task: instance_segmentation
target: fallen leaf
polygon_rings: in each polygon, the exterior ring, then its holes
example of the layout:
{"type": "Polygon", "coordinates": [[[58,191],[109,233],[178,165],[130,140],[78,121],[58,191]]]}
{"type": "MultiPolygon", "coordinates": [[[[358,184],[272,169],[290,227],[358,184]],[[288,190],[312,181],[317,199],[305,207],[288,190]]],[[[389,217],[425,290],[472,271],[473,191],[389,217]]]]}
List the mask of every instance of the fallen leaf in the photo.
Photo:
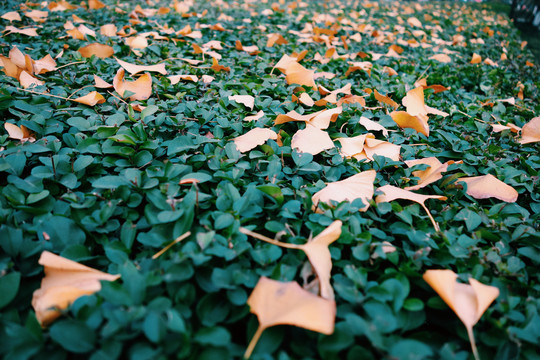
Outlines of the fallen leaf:
{"type": "Polygon", "coordinates": [[[215,78],[211,76],[207,75],[202,75],[201,80],[204,82],[202,83],[208,84],[212,82],[215,78]]]}
{"type": "Polygon", "coordinates": [[[323,110],[314,113],[306,114],[301,114],[297,113],[294,109],[285,114],[280,114],[275,118],[274,123],[275,125],[282,124],[287,122],[296,121],[302,121],[307,122],[319,114],[322,113],[323,110]]]}
{"type": "Polygon", "coordinates": [[[427,138],[429,135],[429,126],[427,122],[427,115],[422,118],[417,116],[413,116],[405,111],[393,111],[390,115],[395,122],[402,128],[411,128],[415,130],[419,133],[424,134],[427,138]]]}
{"type": "Polygon", "coordinates": [[[254,106],[254,103],[255,99],[253,96],[249,95],[232,95],[227,98],[230,100],[240,103],[249,108],[252,110],[254,106]]]}
{"type": "Polygon", "coordinates": [[[29,11],[24,14],[25,16],[30,18],[35,22],[41,23],[45,22],[48,16],[48,11],[34,10],[36,9],[29,11]]]}
{"type": "Polygon", "coordinates": [[[250,116],[245,117],[244,120],[245,121],[249,121],[258,120],[264,116],[265,115],[263,110],[260,110],[257,114],[250,116]]]}
{"type": "Polygon", "coordinates": [[[380,131],[381,131],[386,138],[388,135],[388,130],[383,126],[378,123],[367,118],[368,117],[361,116],[359,122],[362,126],[364,126],[367,130],[380,131]]]}
{"type": "Polygon", "coordinates": [[[107,24],[100,27],[100,34],[101,34],[108,37],[112,37],[117,35],[117,29],[116,25],[112,24],[107,24]]]}
{"type": "Polygon", "coordinates": [[[93,43],[80,48],[78,49],[79,53],[85,58],[89,58],[94,55],[101,59],[110,57],[114,54],[114,50],[111,46],[97,43],[93,43]]]}
{"type": "Polygon", "coordinates": [[[351,202],[357,199],[361,199],[364,205],[360,210],[364,212],[369,208],[369,200],[373,198],[374,189],[373,185],[376,174],[376,170],[368,170],[352,176],[346,179],[334,182],[328,183],[326,187],[316,193],[312,196],[313,210],[319,210],[318,205],[321,201],[330,205],[332,200],[338,202],[347,201],[351,202]]]}
{"type": "Polygon", "coordinates": [[[399,161],[399,156],[401,148],[400,146],[384,141],[375,139],[374,135],[370,133],[364,134],[349,138],[341,138],[337,139],[342,145],[340,152],[343,156],[349,158],[353,157],[358,160],[367,160],[372,161],[374,155],[385,156],[395,161],[399,161]]]}
{"type": "Polygon", "coordinates": [[[449,63],[452,61],[450,57],[446,54],[436,54],[430,57],[429,58],[429,59],[439,61],[437,62],[445,63],[449,63]]]}
{"type": "Polygon", "coordinates": [[[319,129],[327,129],[331,122],[336,122],[338,115],[342,113],[342,107],[337,107],[335,108],[322,111],[314,114],[316,115],[310,119],[306,121],[306,123],[315,127],[319,129]]]}
{"type": "Polygon", "coordinates": [[[305,129],[297,131],[293,136],[291,140],[291,147],[301,152],[305,152],[314,155],[318,154],[323,151],[335,147],[333,142],[327,132],[319,129],[311,125],[307,124],[305,129]]]}
{"type": "Polygon", "coordinates": [[[522,127],[521,138],[518,143],[524,144],[536,142],[540,142],[540,116],[535,117],[522,127]]]}
{"type": "Polygon", "coordinates": [[[428,169],[422,170],[413,171],[412,175],[419,178],[417,185],[406,187],[405,190],[417,190],[426,186],[442,178],[442,173],[447,171],[448,166],[456,162],[451,160],[443,164],[435,157],[422,158],[424,159],[408,160],[404,163],[410,168],[416,165],[422,165],[420,164],[428,165],[428,169]]]}
{"type": "Polygon", "coordinates": [[[493,286],[485,285],[472,278],[469,278],[469,284],[457,283],[458,275],[451,270],[428,270],[424,273],[423,278],[437,293],[443,300],[456,314],[466,327],[475,358],[479,359],[474,338],[473,327],[479,320],[483,314],[491,304],[499,295],[499,289],[493,286]]]}
{"type": "Polygon", "coordinates": [[[95,10],[100,9],[105,7],[105,4],[103,3],[99,0],[88,0],[88,5],[89,9],[95,10]]]}
{"type": "Polygon", "coordinates": [[[101,104],[105,102],[105,98],[100,94],[96,91],[92,91],[86,95],[72,100],[89,106],[94,106],[97,104],[101,104]]]}
{"type": "Polygon", "coordinates": [[[274,67],[281,71],[283,73],[285,73],[288,66],[291,64],[299,61],[296,57],[292,57],[285,54],[284,54],[278,62],[274,67]]]}
{"type": "Polygon", "coordinates": [[[356,95],[346,95],[341,98],[340,98],[336,104],[337,106],[341,106],[344,104],[352,104],[357,103],[361,105],[361,106],[365,106],[366,104],[364,97],[356,95]]]}
{"type": "Polygon", "coordinates": [[[420,86],[407,92],[406,96],[402,99],[402,103],[406,108],[407,113],[412,116],[416,116],[427,115],[427,112],[425,107],[423,87],[420,86]]]}
{"type": "Polygon", "coordinates": [[[276,44],[279,45],[283,45],[288,44],[288,41],[280,34],[275,33],[273,34],[269,34],[267,35],[268,39],[267,42],[266,47],[272,47],[276,44]]]}
{"type": "Polygon", "coordinates": [[[407,19],[407,23],[412,26],[417,27],[422,27],[422,23],[415,17],[410,17],[407,19]]]}
{"type": "Polygon", "coordinates": [[[151,95],[152,91],[152,79],[150,74],[146,73],[134,81],[128,81],[124,80],[125,71],[121,67],[117,72],[117,73],[113,80],[113,84],[114,88],[119,95],[123,97],[126,90],[135,93],[129,96],[130,101],[140,100],[144,100],[148,99],[151,95]]]}
{"type": "Polygon", "coordinates": [[[428,215],[436,231],[441,231],[437,223],[436,223],[427,207],[426,208],[425,202],[427,199],[431,199],[446,200],[448,197],[437,195],[427,195],[419,194],[390,185],[386,185],[376,189],[384,194],[376,197],[376,203],[386,202],[390,202],[397,199],[404,199],[413,201],[419,203],[424,209],[428,215]]]}
{"type": "Polygon", "coordinates": [[[19,76],[22,70],[10,59],[1,55],[0,56],[0,64],[3,68],[3,72],[8,76],[12,77],[19,80],[19,76]]]}
{"type": "Polygon", "coordinates": [[[489,174],[487,175],[472,177],[463,177],[456,180],[459,182],[463,182],[467,184],[467,194],[477,199],[484,199],[493,197],[506,202],[513,202],[517,201],[518,195],[517,191],[512,187],[497,179],[494,175],[489,174]]]}
{"type": "Polygon", "coordinates": [[[148,41],[145,37],[141,36],[133,36],[125,39],[125,42],[130,48],[135,49],[143,49],[149,46],[148,41]]]}
{"type": "Polygon", "coordinates": [[[16,33],[21,34],[32,37],[36,37],[38,36],[37,32],[37,28],[32,28],[20,29],[10,25],[6,26],[4,30],[2,31],[6,33],[3,35],[8,35],[12,33],[16,33]]]}
{"type": "Polygon", "coordinates": [[[21,21],[21,18],[18,12],[14,11],[9,12],[5,13],[0,17],[11,22],[14,21],[21,21]]]}
{"type": "Polygon", "coordinates": [[[297,84],[301,86],[309,86],[315,89],[316,85],[314,80],[314,76],[315,70],[309,70],[304,67],[296,62],[291,62],[287,67],[285,71],[286,78],[287,84],[297,84]]]}
{"type": "Polygon", "coordinates": [[[212,58],[213,64],[210,68],[216,72],[222,71],[226,72],[230,72],[230,67],[227,67],[219,64],[217,59],[214,57],[212,58]]]}
{"type": "Polygon", "coordinates": [[[114,281],[120,277],[120,275],[112,275],[99,271],[46,251],[43,251],[38,263],[44,266],[45,277],[42,280],[40,288],[33,293],[32,303],[37,319],[42,326],[46,326],[61,315],[61,310],[65,309],[80,296],[92,294],[100,290],[102,280],[110,281],[114,281]]]}
{"type": "Polygon", "coordinates": [[[79,30],[75,28],[76,29],[71,29],[66,31],[68,35],[69,35],[73,38],[79,40],[86,40],[86,36],[79,30]]]}
{"type": "Polygon", "coordinates": [[[472,58],[470,62],[472,64],[476,64],[481,63],[482,59],[483,58],[479,55],[475,53],[474,52],[472,58]]]}
{"type": "Polygon", "coordinates": [[[104,88],[104,89],[113,87],[113,85],[108,83],[98,76],[94,74],[94,76],[93,74],[95,84],[94,86],[98,88],[104,88]]]}
{"type": "Polygon", "coordinates": [[[172,85],[178,84],[177,83],[181,80],[194,82],[198,82],[198,77],[195,75],[179,74],[181,75],[176,75],[168,76],[167,78],[170,80],[172,85]]]}
{"type": "Polygon", "coordinates": [[[41,59],[34,61],[33,66],[33,70],[34,74],[41,74],[56,70],[56,61],[48,54],[41,59]]]}
{"type": "Polygon", "coordinates": [[[165,63],[158,64],[152,65],[138,65],[129,63],[121,60],[115,57],[115,59],[121,67],[122,67],[126,70],[132,75],[142,72],[157,72],[163,75],[167,74],[165,67],[165,63]]]}
{"type": "Polygon", "coordinates": [[[19,81],[22,87],[25,89],[33,85],[37,86],[42,85],[44,85],[44,82],[34,77],[25,71],[24,70],[20,73],[19,77],[19,81]]]}
{"type": "Polygon", "coordinates": [[[316,104],[315,103],[314,100],[310,97],[308,93],[304,92],[299,96],[297,97],[294,93],[292,96],[292,101],[295,102],[299,102],[304,105],[310,107],[311,107],[316,104]]]}
{"type": "Polygon", "coordinates": [[[254,128],[245,134],[235,138],[233,140],[238,150],[243,153],[251,150],[260,145],[264,144],[267,140],[271,139],[275,140],[279,139],[277,133],[270,129],[264,128],[254,128]]]}
{"type": "Polygon", "coordinates": [[[8,136],[13,139],[20,140],[22,144],[23,143],[27,141],[32,142],[36,141],[35,140],[34,136],[26,126],[22,125],[19,127],[16,125],[11,123],[5,122],[4,125],[5,130],[8,132],[8,136]]]}
{"type": "Polygon", "coordinates": [[[251,312],[257,315],[259,326],[250,343],[244,355],[246,359],[250,357],[263,331],[268,328],[277,325],[291,325],[299,327],[329,335],[333,334],[336,310],[336,306],[335,301],[322,298],[311,293],[301,288],[299,284],[295,282],[281,282],[269,279],[265,277],[261,277],[247,301],[251,312]]]}

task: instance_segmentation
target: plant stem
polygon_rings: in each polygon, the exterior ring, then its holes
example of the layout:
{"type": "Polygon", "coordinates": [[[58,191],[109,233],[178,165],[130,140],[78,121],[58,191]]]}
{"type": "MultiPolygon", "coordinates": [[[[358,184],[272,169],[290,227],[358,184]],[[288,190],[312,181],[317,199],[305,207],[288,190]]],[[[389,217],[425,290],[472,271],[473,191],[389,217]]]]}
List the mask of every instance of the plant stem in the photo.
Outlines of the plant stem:
{"type": "Polygon", "coordinates": [[[248,346],[244,355],[244,359],[248,359],[251,355],[261,335],[264,330],[264,328],[259,325],[248,346]]]}
{"type": "Polygon", "coordinates": [[[302,248],[302,245],[285,243],[265,236],[252,231],[247,229],[243,227],[240,227],[239,231],[242,233],[246,234],[258,239],[275,245],[287,248],[300,249],[302,248]]]}
{"type": "Polygon", "coordinates": [[[425,205],[424,203],[420,203],[422,207],[423,207],[430,219],[434,227],[437,232],[440,232],[440,229],[438,225],[432,216],[429,210],[425,205]]]}

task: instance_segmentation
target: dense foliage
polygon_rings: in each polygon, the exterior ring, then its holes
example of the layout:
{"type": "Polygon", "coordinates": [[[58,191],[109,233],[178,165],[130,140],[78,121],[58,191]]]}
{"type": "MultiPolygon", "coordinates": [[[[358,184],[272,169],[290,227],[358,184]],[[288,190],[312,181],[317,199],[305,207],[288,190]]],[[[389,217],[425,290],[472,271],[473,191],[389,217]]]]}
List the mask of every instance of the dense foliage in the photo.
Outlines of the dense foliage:
{"type": "MultiPolygon", "coordinates": [[[[290,326],[279,326],[265,330],[252,359],[472,359],[465,328],[452,311],[421,278],[426,269],[453,269],[464,282],[470,277],[499,288],[501,294],[474,328],[479,352],[483,359],[538,359],[537,347],[540,340],[539,227],[540,208],[538,143],[522,144],[510,129],[495,133],[490,124],[514,124],[520,128],[539,113],[540,71],[506,16],[452,2],[409,3],[356,1],[277,3],[262,1],[194,2],[182,17],[171,2],[107,1],[105,9],[50,11],[45,22],[37,24],[27,17],[10,25],[37,27],[38,37],[3,33],[0,52],[5,57],[14,45],[33,59],[63,54],[55,60],[59,69],[37,76],[45,85],[23,90],[18,80],[0,73],[0,120],[26,127],[35,134],[36,142],[16,140],[0,129],[0,354],[7,359],[62,359],[70,357],[98,359],[224,359],[241,357],[258,323],[245,302],[260,276],[303,284],[313,279],[305,253],[268,244],[238,232],[241,226],[285,242],[303,243],[337,219],[343,221],[342,236],[330,246],[333,264],[331,281],[336,294],[337,314],[334,334],[327,336],[290,326]],[[437,232],[420,205],[408,201],[374,204],[361,213],[362,202],[344,203],[313,212],[311,196],[329,183],[372,169],[377,170],[375,188],[388,184],[403,187],[417,182],[406,164],[376,155],[371,163],[342,157],[338,146],[314,156],[291,149],[291,135],[304,125],[296,122],[274,125],[274,117],[292,110],[307,113],[322,109],[290,102],[296,85],[289,85],[274,66],[283,55],[309,50],[302,66],[336,74],[332,79],[318,78],[315,82],[333,91],[351,82],[353,94],[365,96],[366,106],[349,104],[327,130],[333,139],[368,132],[359,122],[362,115],[391,129],[387,141],[401,146],[401,160],[436,156],[440,161],[455,160],[442,179],[417,192],[447,196],[447,201],[429,200],[427,205],[441,230],[437,232]],[[114,282],[103,282],[101,292],[79,298],[49,328],[39,326],[31,305],[32,293],[39,287],[44,272],[37,260],[44,249],[122,278],[114,282]],[[94,73],[110,83],[120,67],[114,58],[83,58],[77,49],[94,41],[112,46],[118,59],[144,65],[165,62],[168,74],[214,75],[211,83],[181,81],[174,85],[164,75],[153,73],[152,97],[139,103],[147,108],[140,112],[111,90],[94,89],[94,73]],[[399,102],[421,77],[450,89],[439,93],[426,89],[426,104],[449,113],[449,117],[430,116],[428,138],[411,129],[400,129],[389,115],[388,107],[363,91],[373,88],[399,102]],[[519,191],[517,203],[472,198],[455,182],[459,177],[491,174],[519,191]],[[364,53],[373,65],[370,73],[358,70],[346,75],[350,59],[334,58],[323,64],[313,58],[326,52],[325,33],[298,36],[313,21],[313,27],[336,30],[338,55],[364,53]],[[165,39],[147,38],[149,45],[134,53],[121,36],[101,36],[99,26],[111,23],[141,33],[157,30],[165,39]],[[281,135],[281,146],[274,140],[242,154],[231,140],[255,127],[270,127],[281,135]],[[213,39],[222,43],[220,64],[231,70],[214,72],[211,55],[194,53],[193,43],[201,45],[213,39]],[[67,34],[64,25],[76,15],[97,35],[80,41],[67,34]],[[67,100],[96,90],[107,100],[92,107],[67,100]],[[413,39],[426,46],[404,46],[400,57],[385,56],[390,45],[413,39]],[[229,99],[229,95],[250,94],[256,99],[253,111],[229,99]],[[155,260],[151,256],[186,231],[193,233],[155,260]],[[132,12],[137,4],[142,8],[170,7],[169,13],[146,15],[132,12]],[[177,31],[189,26],[203,35],[198,39],[167,32],[165,25],[177,31]],[[289,43],[267,47],[267,34],[280,33],[289,43]],[[235,49],[235,40],[260,48],[257,55],[235,49]],[[497,64],[470,64],[473,52],[497,64]],[[452,60],[444,64],[429,57],[446,51],[452,60]],[[251,122],[242,120],[260,110],[266,115],[251,122]],[[419,29],[406,21],[411,15],[422,21],[419,29]],[[179,58],[203,60],[194,66],[179,58]],[[220,23],[225,31],[205,26],[220,23]],[[500,100],[515,97],[515,105],[500,100]],[[360,42],[350,39],[360,32],[360,42]],[[384,251],[390,243],[396,251],[384,251]],[[396,70],[394,77],[384,67],[396,70]]],[[[41,5],[7,1],[0,12],[42,10],[41,5]]],[[[315,101],[321,97],[317,90],[306,89],[315,101]]],[[[0,19],[2,30],[11,22],[0,19]]]]}

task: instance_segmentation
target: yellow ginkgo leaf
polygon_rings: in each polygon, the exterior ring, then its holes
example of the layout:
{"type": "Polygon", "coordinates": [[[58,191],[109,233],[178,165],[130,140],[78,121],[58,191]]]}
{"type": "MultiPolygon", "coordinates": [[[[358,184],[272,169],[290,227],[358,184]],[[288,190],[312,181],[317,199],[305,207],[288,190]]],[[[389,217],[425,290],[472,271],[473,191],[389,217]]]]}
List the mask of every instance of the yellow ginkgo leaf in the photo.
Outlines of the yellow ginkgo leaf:
{"type": "Polygon", "coordinates": [[[114,54],[114,50],[111,46],[97,43],[93,43],[82,47],[78,50],[81,55],[86,58],[90,58],[93,54],[94,55],[99,58],[106,58],[110,57],[114,54]]]}
{"type": "Polygon", "coordinates": [[[293,110],[285,114],[280,114],[275,118],[274,123],[275,125],[282,124],[287,122],[296,121],[302,121],[307,122],[319,114],[322,113],[322,110],[314,113],[308,114],[300,114],[293,110]]]}
{"type": "Polygon", "coordinates": [[[6,26],[4,30],[2,30],[6,33],[3,35],[7,35],[12,33],[16,33],[21,34],[32,37],[38,37],[37,28],[30,28],[20,29],[11,25],[7,26],[6,26]]]}
{"type": "Polygon", "coordinates": [[[165,67],[165,63],[158,64],[152,65],[138,65],[129,63],[121,60],[115,57],[115,59],[118,63],[121,66],[132,75],[142,72],[157,72],[163,75],[167,74],[165,67]]]}
{"type": "Polygon", "coordinates": [[[309,70],[304,67],[296,62],[291,62],[287,67],[285,71],[286,79],[287,84],[297,84],[303,86],[309,86],[315,89],[316,85],[314,80],[314,76],[315,70],[309,70]]]}
{"type": "Polygon", "coordinates": [[[34,74],[41,74],[56,70],[56,62],[48,53],[47,55],[40,59],[33,62],[33,70],[34,74]]]}
{"type": "Polygon", "coordinates": [[[247,107],[251,110],[253,109],[254,105],[255,98],[253,96],[249,95],[232,95],[228,97],[228,99],[244,105],[247,107]]]}
{"type": "Polygon", "coordinates": [[[407,95],[402,99],[402,103],[406,108],[407,113],[412,116],[427,115],[427,111],[426,110],[424,100],[424,94],[423,87],[420,86],[407,92],[407,95]]]}
{"type": "Polygon", "coordinates": [[[172,86],[180,82],[180,80],[186,81],[197,82],[198,82],[198,77],[195,75],[182,74],[178,75],[174,75],[166,77],[171,81],[172,86]]]}
{"type": "Polygon", "coordinates": [[[44,85],[44,82],[34,77],[25,71],[24,70],[20,73],[19,77],[19,81],[22,87],[25,89],[33,85],[37,86],[42,85],[44,85]]]}
{"type": "Polygon", "coordinates": [[[481,62],[482,61],[482,57],[479,55],[475,53],[473,53],[473,55],[470,61],[471,64],[477,64],[481,62]]]}
{"type": "Polygon", "coordinates": [[[114,281],[120,277],[120,275],[112,275],[99,271],[46,251],[43,251],[38,263],[44,266],[45,277],[42,280],[41,287],[33,293],[32,304],[39,322],[42,326],[46,326],[62,314],[59,310],[66,309],[71,303],[81,296],[95,293],[101,289],[100,280],[114,281]]]}
{"type": "Polygon", "coordinates": [[[395,111],[390,114],[393,120],[397,123],[400,128],[411,128],[415,130],[419,133],[425,134],[424,135],[429,137],[429,126],[427,122],[427,116],[411,116],[408,112],[404,111],[395,111]]]}
{"type": "Polygon", "coordinates": [[[483,314],[494,300],[499,296],[499,290],[497,287],[485,285],[472,278],[468,279],[470,285],[456,282],[458,277],[452,270],[427,270],[423,277],[426,282],[432,287],[445,302],[456,314],[466,327],[474,355],[477,360],[479,359],[472,328],[479,320],[483,314]]]}
{"type": "Polygon", "coordinates": [[[425,202],[427,199],[431,199],[446,200],[448,197],[437,195],[427,195],[419,194],[390,185],[385,185],[377,189],[377,190],[382,192],[383,194],[376,197],[376,203],[386,202],[390,202],[397,199],[404,199],[413,201],[419,203],[423,207],[430,219],[436,231],[440,231],[439,227],[433,218],[428,208],[426,207],[425,202]]]}
{"type": "Polygon", "coordinates": [[[268,38],[267,42],[266,47],[272,47],[276,44],[279,45],[283,45],[288,44],[288,42],[282,35],[277,33],[272,33],[274,34],[267,34],[268,38]]]}
{"type": "Polygon", "coordinates": [[[428,165],[428,168],[424,170],[419,170],[412,172],[413,176],[420,178],[417,185],[406,187],[405,190],[417,190],[426,186],[442,178],[442,173],[446,171],[449,165],[454,163],[454,161],[449,161],[443,164],[435,157],[429,157],[427,158],[412,160],[405,161],[405,163],[409,168],[418,165],[423,164],[428,165]]]}
{"type": "Polygon", "coordinates": [[[334,144],[327,132],[319,129],[311,125],[307,124],[305,129],[297,131],[293,136],[291,140],[291,147],[301,152],[305,152],[314,155],[318,154],[323,151],[334,147],[334,144]]]}
{"type": "Polygon", "coordinates": [[[306,123],[315,127],[319,129],[327,129],[331,122],[335,122],[338,116],[342,111],[342,107],[340,106],[335,108],[321,111],[321,112],[316,114],[315,116],[306,122],[306,123]]]}
{"type": "Polygon", "coordinates": [[[117,28],[116,25],[112,24],[105,24],[100,27],[100,34],[105,36],[110,37],[116,36],[117,32],[117,28]]]}
{"type": "Polygon", "coordinates": [[[108,83],[98,76],[94,74],[94,76],[93,74],[95,84],[94,86],[98,88],[112,88],[113,86],[113,85],[108,83]]]}
{"type": "Polygon", "coordinates": [[[374,159],[373,155],[385,156],[395,161],[399,161],[401,146],[384,141],[376,139],[373,134],[369,133],[361,135],[350,138],[339,138],[338,140],[342,146],[340,152],[342,155],[348,158],[354,157],[358,160],[367,160],[371,161],[374,159]]]}
{"type": "Polygon", "coordinates": [[[463,182],[467,184],[467,194],[477,199],[484,199],[493,197],[506,202],[513,202],[517,201],[518,195],[517,191],[512,187],[497,179],[494,175],[489,174],[487,175],[472,177],[463,177],[458,179],[458,182],[463,182]]]}
{"type": "Polygon", "coordinates": [[[369,200],[373,198],[374,188],[373,184],[376,176],[376,170],[368,170],[352,176],[346,179],[334,182],[328,183],[326,187],[314,194],[312,197],[313,208],[320,211],[318,208],[318,203],[323,202],[329,204],[333,201],[340,202],[345,201],[349,201],[351,202],[357,199],[361,199],[364,205],[359,211],[366,211],[369,207],[369,200]]]}
{"type": "Polygon", "coordinates": [[[100,94],[96,91],[92,91],[86,95],[72,100],[89,106],[94,106],[97,104],[101,104],[105,102],[105,98],[100,94]]]}
{"type": "Polygon", "coordinates": [[[259,326],[251,341],[244,355],[246,359],[250,357],[263,331],[267,328],[277,325],[291,325],[322,333],[328,335],[332,334],[334,330],[336,307],[335,301],[319,297],[301,288],[299,284],[295,282],[281,282],[269,279],[265,277],[261,277],[247,301],[251,312],[257,315],[259,322],[259,326]]]}
{"type": "Polygon", "coordinates": [[[11,22],[14,21],[21,21],[21,18],[18,12],[14,11],[9,12],[5,13],[0,17],[11,22]]]}
{"type": "Polygon", "coordinates": [[[264,144],[267,140],[271,139],[275,140],[279,139],[277,133],[270,129],[264,128],[255,128],[240,136],[233,139],[235,144],[237,148],[240,152],[245,152],[251,150],[257,146],[264,144]]]}
{"type": "Polygon", "coordinates": [[[540,116],[535,117],[522,127],[521,138],[518,143],[524,144],[536,142],[540,142],[540,116]]]}
{"type": "Polygon", "coordinates": [[[29,141],[34,143],[35,139],[30,131],[26,126],[22,125],[19,127],[16,125],[11,123],[5,122],[4,125],[5,130],[8,132],[10,138],[19,140],[24,143],[24,142],[29,141]]]}
{"type": "Polygon", "coordinates": [[[124,80],[124,76],[125,72],[123,68],[120,68],[117,73],[113,80],[113,84],[114,88],[118,94],[123,97],[125,92],[128,91],[134,93],[128,98],[132,101],[139,100],[144,100],[148,99],[151,95],[152,91],[152,79],[150,74],[146,73],[134,81],[128,81],[124,80]]]}
{"type": "Polygon", "coordinates": [[[382,132],[384,136],[388,136],[388,130],[377,122],[371,120],[366,117],[362,116],[361,116],[359,121],[360,125],[364,126],[367,130],[380,131],[382,132]]]}
{"type": "Polygon", "coordinates": [[[245,117],[244,120],[245,121],[249,121],[258,120],[264,116],[265,114],[263,110],[260,110],[257,114],[245,117]]]}

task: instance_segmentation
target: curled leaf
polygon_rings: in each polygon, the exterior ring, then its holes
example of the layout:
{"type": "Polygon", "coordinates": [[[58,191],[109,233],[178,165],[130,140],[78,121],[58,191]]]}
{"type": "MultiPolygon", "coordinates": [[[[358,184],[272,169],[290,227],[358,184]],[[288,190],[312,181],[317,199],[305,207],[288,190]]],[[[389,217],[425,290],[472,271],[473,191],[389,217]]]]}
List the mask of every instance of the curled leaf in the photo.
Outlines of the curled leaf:
{"type": "Polygon", "coordinates": [[[233,95],[228,97],[228,99],[244,105],[252,110],[254,106],[254,103],[255,99],[253,96],[249,95],[233,95]]]}
{"type": "Polygon", "coordinates": [[[98,88],[112,88],[113,86],[113,85],[108,83],[98,76],[94,74],[94,76],[93,74],[95,84],[94,86],[98,88]]]}
{"type": "Polygon", "coordinates": [[[16,125],[11,123],[5,122],[4,125],[5,130],[8,132],[10,138],[19,140],[23,143],[27,141],[34,142],[35,140],[32,133],[30,131],[26,126],[22,125],[19,127],[16,125]]]}
{"type": "Polygon", "coordinates": [[[138,65],[129,63],[121,60],[115,57],[115,59],[121,67],[122,67],[126,70],[132,75],[142,72],[157,72],[163,75],[167,74],[165,67],[165,63],[158,64],[152,65],[138,65]]]}
{"type": "Polygon", "coordinates": [[[318,154],[323,151],[334,147],[334,144],[327,132],[319,129],[311,125],[307,124],[305,129],[297,131],[293,136],[291,140],[291,147],[301,152],[305,152],[314,155],[318,154]]]}
{"type": "Polygon", "coordinates": [[[297,84],[303,86],[309,86],[315,89],[316,85],[314,80],[314,76],[315,70],[309,70],[304,67],[296,62],[291,62],[287,67],[285,71],[286,78],[287,84],[297,84]]]}
{"type": "Polygon", "coordinates": [[[410,160],[404,162],[409,168],[418,165],[423,164],[428,165],[428,168],[424,170],[419,170],[412,172],[413,176],[420,178],[417,185],[411,186],[404,188],[407,190],[417,190],[426,186],[442,178],[442,173],[446,171],[449,165],[454,163],[454,161],[449,161],[443,164],[435,157],[422,158],[424,159],[410,160]]]}
{"type": "Polygon", "coordinates": [[[415,130],[419,133],[425,134],[424,135],[429,137],[429,126],[427,122],[427,116],[411,116],[408,112],[404,111],[395,111],[390,114],[393,120],[397,123],[400,128],[411,128],[415,130]]]}
{"type": "Polygon", "coordinates": [[[540,142],[540,116],[535,117],[522,127],[521,138],[518,143],[524,144],[536,142],[540,142]]]}
{"type": "Polygon", "coordinates": [[[171,81],[172,86],[173,85],[178,84],[180,80],[195,82],[198,82],[198,77],[195,75],[179,74],[181,75],[174,75],[166,77],[171,81]]]}
{"type": "Polygon", "coordinates": [[[124,97],[125,90],[134,93],[128,98],[132,101],[139,100],[144,100],[148,99],[151,95],[152,91],[152,79],[150,74],[146,73],[134,81],[128,81],[124,80],[124,76],[125,72],[123,68],[120,68],[117,73],[113,80],[113,84],[114,88],[119,95],[124,97]]]}

